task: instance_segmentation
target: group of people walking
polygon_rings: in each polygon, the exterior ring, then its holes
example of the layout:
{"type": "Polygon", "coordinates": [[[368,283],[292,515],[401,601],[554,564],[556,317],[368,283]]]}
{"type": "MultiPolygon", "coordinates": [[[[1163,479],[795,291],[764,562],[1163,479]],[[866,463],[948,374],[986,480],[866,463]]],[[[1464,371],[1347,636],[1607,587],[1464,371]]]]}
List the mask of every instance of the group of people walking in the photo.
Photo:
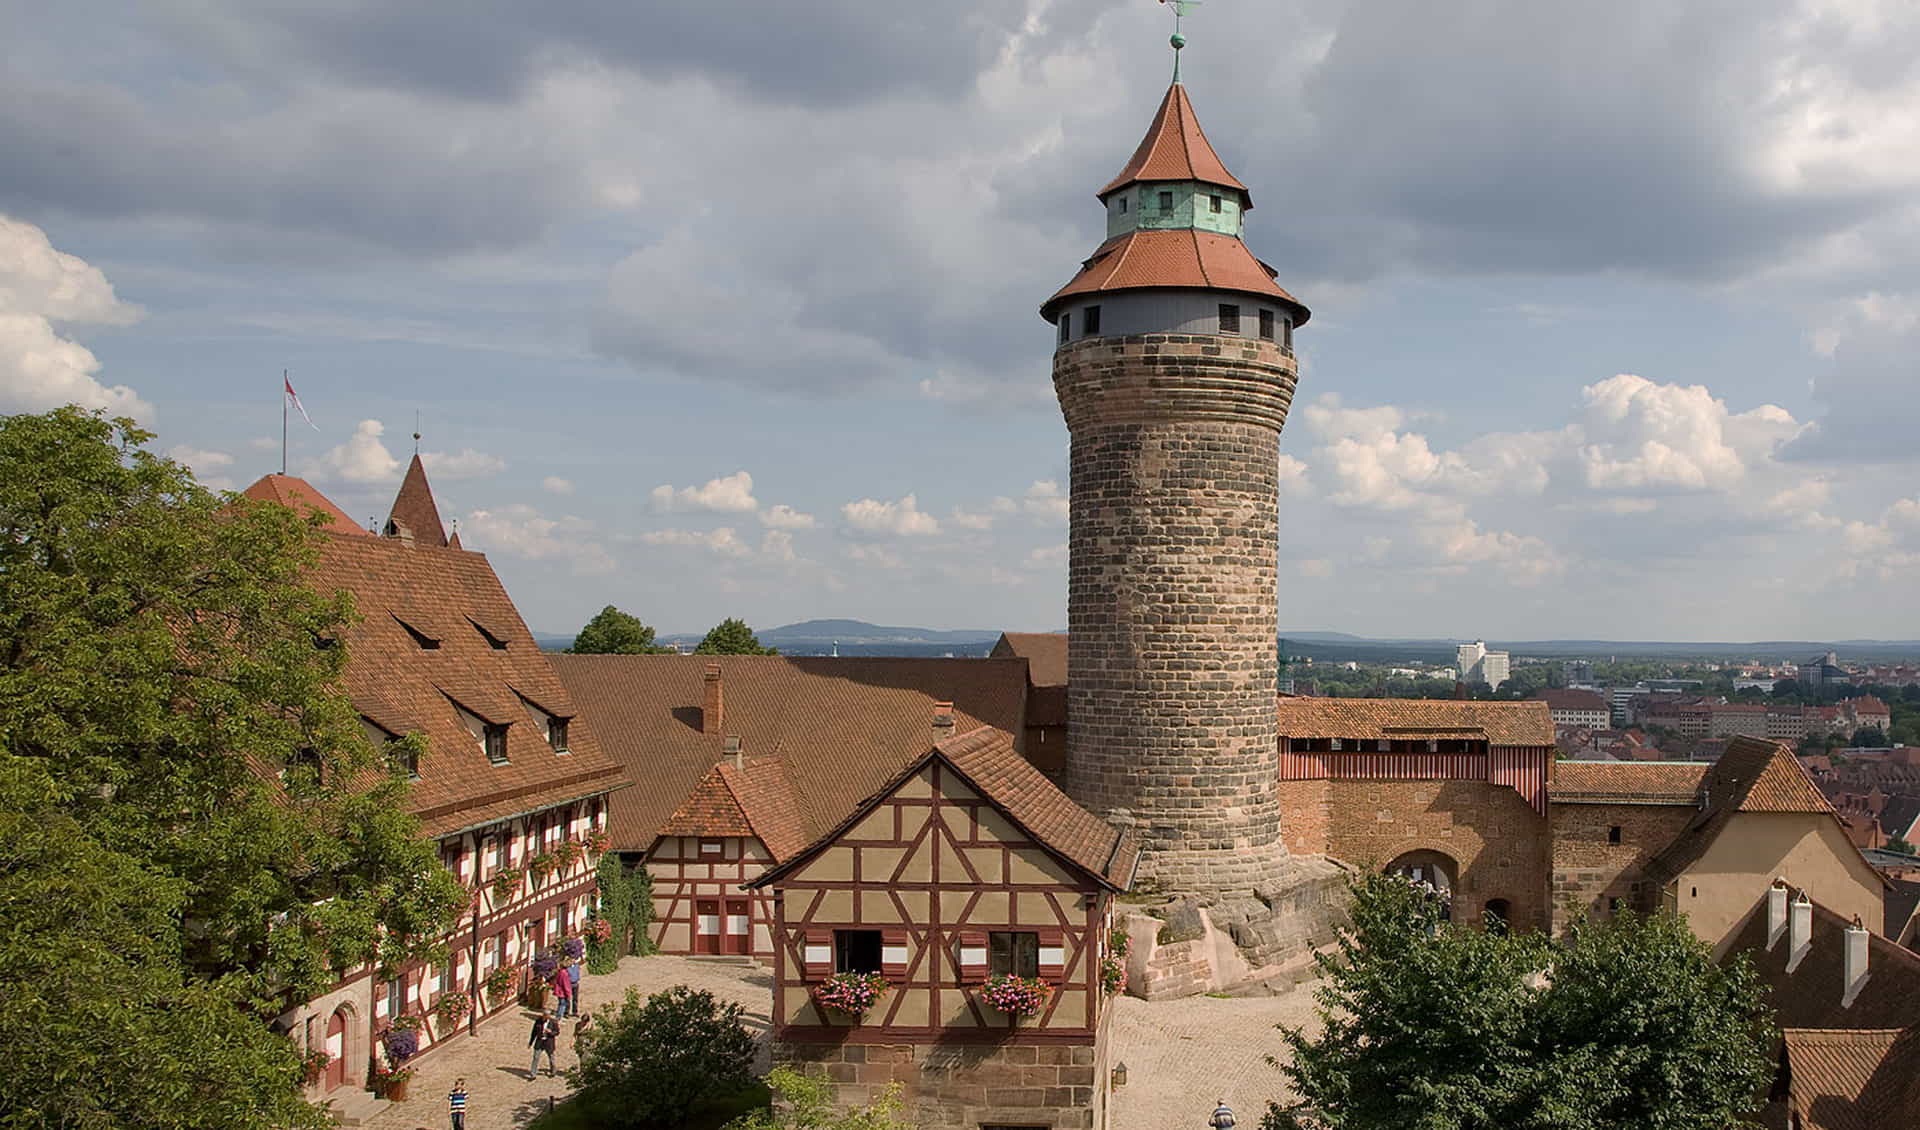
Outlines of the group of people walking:
{"type": "MultiPolygon", "coordinates": [[[[555,1057],[561,1030],[560,1020],[571,1015],[575,1020],[572,1037],[576,1052],[580,1038],[591,1026],[591,1016],[580,1007],[581,962],[575,960],[557,968],[548,986],[555,999],[554,1007],[541,1009],[534,1019],[528,1042],[532,1055],[527,1078],[537,1079],[540,1060],[545,1057],[549,1077],[559,1074],[555,1057]]],[[[466,1078],[456,1079],[448,1095],[448,1109],[452,1130],[464,1130],[469,1098],[466,1078]]]]}
{"type": "MultiPolygon", "coordinates": [[[[554,1055],[561,1028],[558,1019],[553,1010],[544,1010],[535,1018],[528,1042],[532,1055],[528,1075],[529,1079],[537,1077],[540,1057],[544,1054],[547,1059],[549,1077],[556,1074],[554,1055]]],[[[576,1054],[580,1037],[591,1026],[591,1015],[583,1012],[577,1015],[573,1035],[576,1054]]]]}

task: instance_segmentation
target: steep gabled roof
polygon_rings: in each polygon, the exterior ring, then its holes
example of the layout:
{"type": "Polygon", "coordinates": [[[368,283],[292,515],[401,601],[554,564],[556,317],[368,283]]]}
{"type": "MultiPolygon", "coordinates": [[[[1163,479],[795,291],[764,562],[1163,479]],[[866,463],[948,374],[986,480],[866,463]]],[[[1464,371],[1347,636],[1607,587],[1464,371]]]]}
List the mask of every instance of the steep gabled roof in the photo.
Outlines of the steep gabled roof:
{"type": "MultiPolygon", "coordinates": [[[[1738,735],[1728,740],[1726,750],[1702,778],[1702,814],[1677,838],[1648,863],[1647,874],[1659,883],[1670,882],[1703,857],[1720,833],[1737,813],[1836,814],[1784,743],[1738,735]]],[[[1847,841],[1856,857],[1860,850],[1847,841]]]]}
{"type": "Polygon", "coordinates": [[[415,453],[389,514],[388,527],[390,533],[410,535],[416,544],[445,549],[449,544],[420,456],[415,453]]]}
{"type": "Polygon", "coordinates": [[[1028,661],[1028,682],[1035,687],[1064,687],[1067,683],[1068,636],[1064,633],[1003,632],[990,654],[995,657],[1022,657],[1028,661]]]}
{"type": "Polygon", "coordinates": [[[1542,702],[1493,702],[1456,700],[1375,699],[1288,697],[1278,700],[1279,732],[1283,737],[1305,739],[1330,738],[1365,740],[1438,737],[1488,741],[1493,746],[1551,746],[1555,738],[1549,708],[1542,702]]]}
{"type": "Polygon", "coordinates": [[[1791,1124],[1804,1130],[1917,1130],[1920,1126],[1920,1030],[1788,1029],[1782,1033],[1791,1085],[1787,1105],[1791,1124]]]}
{"type": "Polygon", "coordinates": [[[1130,885],[1140,857],[1133,833],[1105,823],[1069,799],[1015,749],[1010,734],[990,727],[979,727],[942,740],[900,768],[885,784],[853,807],[840,821],[788,860],[743,885],[751,888],[770,885],[844,834],[930,762],[938,761],[954,770],[970,786],[993,805],[1035,843],[1108,889],[1124,892],[1130,885]]]}
{"type": "Polygon", "coordinates": [[[703,776],[698,787],[661,827],[659,835],[701,837],[752,836],[760,840],[777,863],[786,860],[805,846],[807,839],[782,761],[777,758],[758,758],[738,764],[722,760],[703,776]]]}
{"type": "MultiPolygon", "coordinates": [[[[1103,198],[1111,192],[1139,181],[1197,181],[1234,188],[1246,194],[1246,187],[1228,171],[1207,140],[1183,86],[1177,81],[1170,86],[1138,147],[1123,169],[1097,195],[1103,198]]],[[[1245,207],[1252,207],[1248,194],[1245,207]]]]}
{"type": "Polygon", "coordinates": [[[1269,298],[1291,310],[1295,326],[1305,323],[1310,315],[1306,307],[1277,284],[1275,270],[1258,260],[1239,238],[1219,233],[1185,228],[1133,230],[1105,241],[1072,279],[1041,306],[1045,317],[1064,299],[1084,294],[1156,288],[1228,290],[1269,298]]]}
{"type": "Polygon", "coordinates": [[[372,536],[340,508],[302,478],[282,474],[269,474],[257,480],[241,492],[244,497],[258,501],[267,501],[290,507],[304,514],[316,512],[326,518],[324,528],[332,533],[351,536],[372,536]]]}

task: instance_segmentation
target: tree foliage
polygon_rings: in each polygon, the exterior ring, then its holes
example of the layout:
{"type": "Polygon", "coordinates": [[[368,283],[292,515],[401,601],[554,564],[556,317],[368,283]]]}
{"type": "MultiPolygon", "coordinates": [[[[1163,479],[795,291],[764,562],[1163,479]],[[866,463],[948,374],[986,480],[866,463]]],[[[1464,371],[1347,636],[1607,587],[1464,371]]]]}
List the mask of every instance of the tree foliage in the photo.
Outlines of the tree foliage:
{"type": "MultiPolygon", "coordinates": [[[[132,423],[72,409],[0,418],[0,721],[10,782],[28,781],[61,804],[64,852],[103,889],[135,892],[68,915],[7,914],[5,944],[93,962],[94,976],[58,964],[55,976],[10,983],[33,965],[8,962],[0,995],[21,1011],[105,985],[156,1007],[120,1009],[109,1020],[64,1008],[46,1014],[39,1042],[65,1050],[64,1072],[110,1076],[124,1063],[141,1067],[136,1096],[173,1085],[177,1114],[121,1124],[197,1125],[223,1108],[234,1127],[299,1121],[244,1102],[225,1109],[213,1098],[291,1086],[288,1042],[268,1035],[263,1019],[322,990],[358,963],[428,957],[467,899],[408,813],[406,780],[364,739],[357,714],[338,689],[347,655],[340,641],[353,616],[351,599],[307,587],[320,522],[278,505],[212,496],[182,467],[143,449],[150,436],[132,423]],[[82,950],[80,922],[103,937],[146,939],[111,955],[82,950]],[[144,1063],[138,1049],[183,1055],[180,1063],[144,1063]],[[173,1069],[221,1081],[197,1089],[173,1069]]],[[[53,858],[20,845],[17,865],[0,870],[0,898],[10,908],[80,899],[82,887],[34,893],[53,858]]]]}
{"type": "Polygon", "coordinates": [[[743,620],[736,618],[727,618],[710,630],[695,649],[695,654],[708,655],[777,655],[777,649],[764,647],[750,627],[743,620]]]}
{"type": "Polygon", "coordinates": [[[1500,934],[1443,922],[1437,902],[1398,878],[1371,874],[1354,883],[1354,926],[1335,957],[1322,959],[1328,981],[1318,994],[1323,1033],[1311,1040],[1301,1030],[1283,1030],[1293,1060],[1282,1069],[1302,1102],[1292,1109],[1270,1103],[1265,1128],[1319,1124],[1339,1130],[1488,1130],[1516,1127],[1544,1130],[1716,1130],[1741,1124],[1771,1074],[1771,1029],[1759,1000],[1759,982],[1744,959],[1720,966],[1680,919],[1669,914],[1577,923],[1559,944],[1537,934],[1500,934]]]}
{"type": "Polygon", "coordinates": [[[901,1083],[890,1083],[877,1098],[858,1108],[839,1109],[834,1102],[834,1088],[827,1080],[808,1077],[785,1066],[774,1068],[766,1080],[779,1099],[774,1109],[757,1111],[727,1123],[723,1130],[911,1130],[911,1124],[904,1120],[901,1083]]]}
{"type": "Polygon", "coordinates": [[[672,654],[676,649],[655,643],[655,630],[632,615],[608,604],[580,630],[567,652],[581,654],[672,654]]]}
{"type": "Polygon", "coordinates": [[[754,1042],[741,1023],[744,1010],[737,1002],[722,1003],[709,992],[675,986],[643,1000],[631,987],[617,1010],[598,1009],[594,1026],[580,1035],[580,1065],[567,1073],[577,1092],[576,1100],[594,1126],[639,1128],[676,1125],[687,1111],[736,1092],[749,1085],[754,1042]]]}

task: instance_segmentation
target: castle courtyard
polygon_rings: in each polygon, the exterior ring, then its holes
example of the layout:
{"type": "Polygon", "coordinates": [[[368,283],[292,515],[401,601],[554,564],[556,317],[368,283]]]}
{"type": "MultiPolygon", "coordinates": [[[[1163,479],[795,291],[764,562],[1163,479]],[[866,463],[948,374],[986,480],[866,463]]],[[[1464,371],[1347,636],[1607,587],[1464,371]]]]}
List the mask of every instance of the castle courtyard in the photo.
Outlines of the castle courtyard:
{"type": "MultiPolygon", "coordinates": [[[[1256,1124],[1266,1101],[1284,1094],[1281,1076],[1264,1058],[1281,1050],[1274,1024],[1306,1024],[1312,1016],[1311,984],[1277,997],[1224,998],[1201,996],[1151,1003],[1122,995],[1113,1014],[1113,1058],[1128,1068],[1128,1083],[1115,1091],[1109,1130],[1152,1130],[1188,1124],[1201,1125],[1217,1100],[1224,1098],[1246,1125],[1256,1124]]],[[[406,1102],[386,1105],[366,1117],[364,1125],[389,1130],[446,1125],[445,1097],[455,1078],[465,1077],[470,1094],[467,1130],[516,1130],[569,1093],[562,1077],[527,1079],[527,1016],[503,1017],[421,1061],[406,1102]]],[[[582,986],[587,1010],[593,1013],[618,1001],[629,986],[646,995],[678,984],[710,991],[722,999],[741,1003],[760,1050],[756,1071],[766,1071],[771,976],[763,966],[712,962],[676,956],[626,958],[614,974],[588,977],[582,986]]],[[[563,1069],[574,1064],[568,1020],[557,1057],[563,1069]]]]}

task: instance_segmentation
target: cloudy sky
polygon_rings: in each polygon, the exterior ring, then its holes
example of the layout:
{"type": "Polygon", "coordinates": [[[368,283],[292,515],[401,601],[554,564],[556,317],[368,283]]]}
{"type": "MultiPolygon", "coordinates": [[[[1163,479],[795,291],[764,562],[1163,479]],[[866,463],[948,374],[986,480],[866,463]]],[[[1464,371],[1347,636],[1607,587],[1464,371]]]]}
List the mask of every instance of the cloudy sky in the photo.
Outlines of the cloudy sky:
{"type": "MultiPolygon", "coordinates": [[[[202,0],[0,2],[0,340],[0,412],[73,401],[135,414],[210,483],[236,487],[278,466],[279,372],[288,368],[319,430],[295,422],[289,463],[356,515],[383,514],[419,428],[443,510],[493,560],[534,628],[568,631],[610,601],[669,631],[835,615],[943,627],[1055,628],[1064,624],[1065,436],[1048,382],[1052,334],[1035,310],[1101,239],[1096,189],[1126,160],[1166,87],[1170,13],[1152,0],[746,3],[202,0]]],[[[1920,636],[1920,353],[1920,7],[1897,0],[1562,3],[1210,0],[1189,21],[1184,80],[1217,150],[1254,194],[1248,241],[1315,314],[1298,336],[1304,377],[1283,445],[1281,623],[1378,635],[1732,639],[1920,636]]]]}

